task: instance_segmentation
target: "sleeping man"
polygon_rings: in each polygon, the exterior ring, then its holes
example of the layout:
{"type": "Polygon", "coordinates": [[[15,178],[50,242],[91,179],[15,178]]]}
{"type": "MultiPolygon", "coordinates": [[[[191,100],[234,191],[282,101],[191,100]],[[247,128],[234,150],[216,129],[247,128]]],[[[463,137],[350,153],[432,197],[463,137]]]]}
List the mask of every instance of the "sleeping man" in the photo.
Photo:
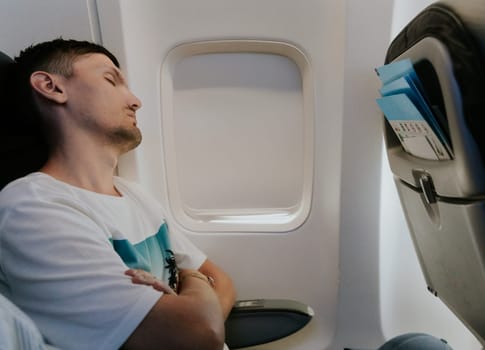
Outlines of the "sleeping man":
{"type": "Polygon", "coordinates": [[[224,345],[224,322],[235,300],[235,291],[230,278],[183,235],[169,227],[164,218],[162,206],[138,186],[114,175],[119,156],[136,147],[141,141],[141,133],[137,125],[136,113],[142,103],[129,89],[115,57],[103,47],[89,42],[57,39],[27,48],[15,60],[15,76],[20,83],[19,98],[29,101],[35,106],[49,144],[48,160],[39,170],[9,184],[0,193],[0,291],[32,318],[48,343],[62,349],[222,349],[224,345]]]}

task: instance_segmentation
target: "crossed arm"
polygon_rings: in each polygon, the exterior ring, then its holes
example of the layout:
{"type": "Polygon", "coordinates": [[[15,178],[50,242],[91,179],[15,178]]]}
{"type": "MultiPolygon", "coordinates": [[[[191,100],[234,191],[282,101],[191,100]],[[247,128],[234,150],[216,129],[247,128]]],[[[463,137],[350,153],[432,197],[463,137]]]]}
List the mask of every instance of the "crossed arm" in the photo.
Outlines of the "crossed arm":
{"type": "Polygon", "coordinates": [[[213,284],[214,290],[217,295],[222,308],[224,319],[225,320],[228,316],[234,304],[236,297],[236,293],[234,288],[233,283],[229,276],[210,260],[206,260],[199,269],[199,271],[206,276],[209,276],[213,278],[213,284]]]}
{"type": "Polygon", "coordinates": [[[198,270],[181,270],[179,290],[177,294],[162,282],[156,279],[148,273],[138,270],[129,270],[125,273],[131,277],[134,283],[151,285],[155,289],[165,292],[164,294],[150,311],[145,318],[124,344],[123,349],[159,349],[161,344],[168,349],[193,349],[196,343],[198,349],[222,349],[224,342],[224,322],[229,314],[236,297],[235,289],[229,276],[210,260],[206,260],[198,270]],[[211,279],[207,279],[210,275],[211,279]]]}

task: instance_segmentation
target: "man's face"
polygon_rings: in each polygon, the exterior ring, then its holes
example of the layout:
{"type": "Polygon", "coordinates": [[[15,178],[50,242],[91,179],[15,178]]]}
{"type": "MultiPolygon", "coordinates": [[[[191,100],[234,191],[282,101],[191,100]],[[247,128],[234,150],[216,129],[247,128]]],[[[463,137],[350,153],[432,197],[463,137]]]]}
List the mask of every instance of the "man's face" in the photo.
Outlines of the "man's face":
{"type": "Polygon", "coordinates": [[[73,75],[68,78],[66,84],[68,97],[66,106],[69,110],[71,116],[80,128],[97,138],[105,146],[115,146],[121,154],[134,148],[141,142],[141,133],[137,125],[136,112],[141,106],[140,100],[131,93],[121,72],[108,57],[102,54],[95,53],[81,56],[76,59],[73,64],[73,75]]]}

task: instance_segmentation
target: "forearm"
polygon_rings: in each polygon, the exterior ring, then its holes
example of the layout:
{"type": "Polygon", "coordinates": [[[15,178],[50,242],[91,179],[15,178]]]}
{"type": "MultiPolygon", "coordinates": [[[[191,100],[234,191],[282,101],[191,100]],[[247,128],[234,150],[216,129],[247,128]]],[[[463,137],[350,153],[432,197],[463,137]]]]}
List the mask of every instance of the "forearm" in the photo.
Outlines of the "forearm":
{"type": "Polygon", "coordinates": [[[193,306],[197,311],[197,316],[202,324],[206,325],[210,328],[205,329],[202,336],[207,336],[209,333],[223,345],[224,339],[224,322],[223,311],[218,297],[210,281],[204,275],[197,271],[187,270],[182,270],[180,274],[180,284],[178,297],[191,302],[193,306]]]}
{"type": "Polygon", "coordinates": [[[227,318],[235,302],[236,298],[236,291],[232,281],[228,275],[208,259],[198,270],[205,275],[213,278],[214,283],[213,287],[218,297],[222,310],[225,319],[227,318]]]}
{"type": "Polygon", "coordinates": [[[231,311],[235,302],[236,296],[233,286],[231,282],[224,279],[214,279],[214,288],[220,302],[224,318],[226,319],[231,311]]]}

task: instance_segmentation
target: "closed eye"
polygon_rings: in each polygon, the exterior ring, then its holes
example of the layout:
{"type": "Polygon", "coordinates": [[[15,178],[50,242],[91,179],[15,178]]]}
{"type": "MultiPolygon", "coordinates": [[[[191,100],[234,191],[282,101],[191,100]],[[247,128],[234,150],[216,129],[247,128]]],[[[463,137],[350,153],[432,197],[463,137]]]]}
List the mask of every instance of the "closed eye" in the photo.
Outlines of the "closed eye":
{"type": "Polygon", "coordinates": [[[114,81],[108,78],[105,79],[112,85],[115,86],[116,85],[114,81]]]}
{"type": "Polygon", "coordinates": [[[111,85],[116,86],[116,82],[114,78],[114,77],[107,75],[109,76],[105,76],[105,80],[107,80],[111,85]]]}

